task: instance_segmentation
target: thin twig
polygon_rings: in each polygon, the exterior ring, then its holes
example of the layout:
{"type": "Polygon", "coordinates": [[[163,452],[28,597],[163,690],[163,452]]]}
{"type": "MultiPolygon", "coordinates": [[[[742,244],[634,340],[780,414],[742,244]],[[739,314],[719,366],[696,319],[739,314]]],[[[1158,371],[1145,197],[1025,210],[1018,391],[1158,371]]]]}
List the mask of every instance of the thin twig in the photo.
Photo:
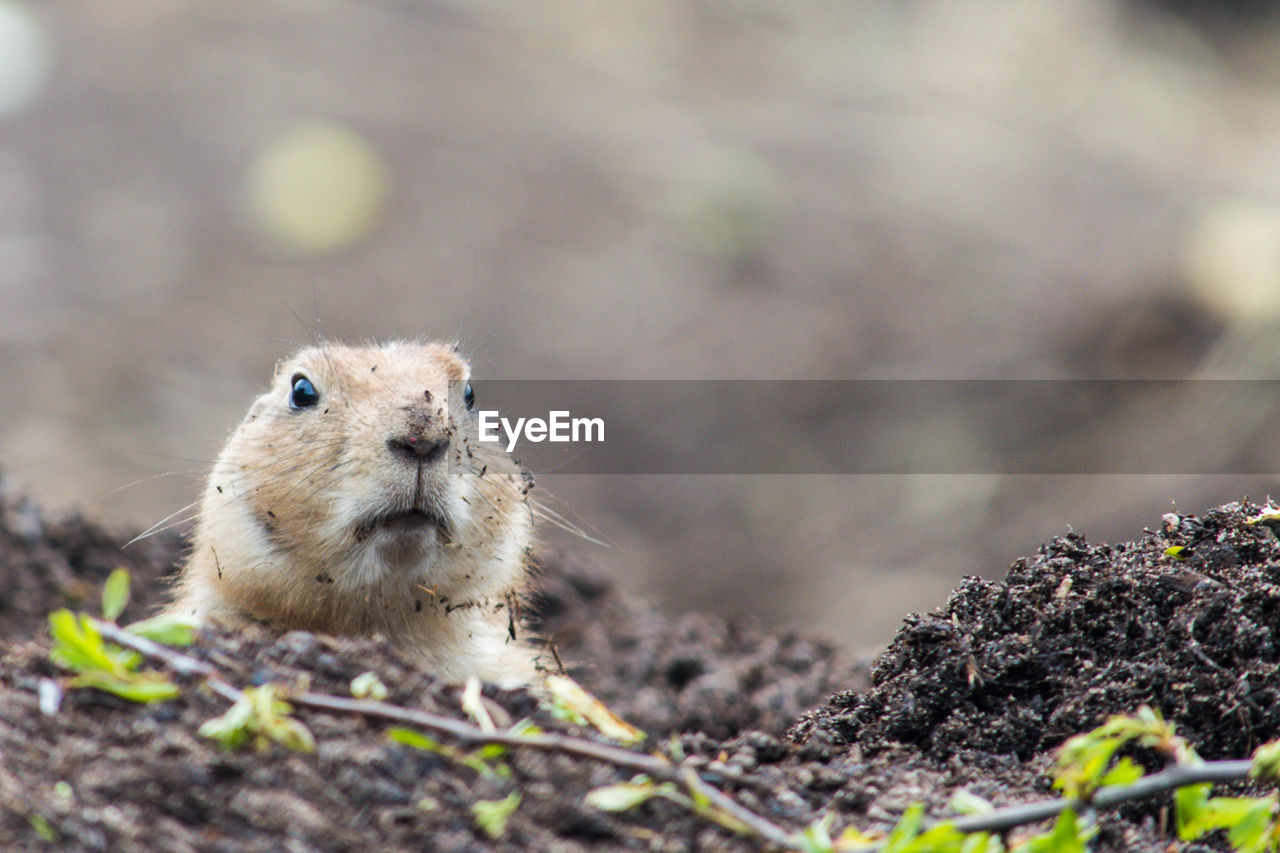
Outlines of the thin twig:
{"type": "Polygon", "coordinates": [[[704,797],[719,809],[749,827],[762,837],[787,849],[794,849],[799,845],[796,834],[787,832],[762,816],[743,806],[727,794],[712,786],[692,771],[684,781],[689,789],[704,797]]]}
{"type": "Polygon", "coordinates": [[[205,677],[215,677],[218,673],[213,666],[196,658],[175,651],[168,647],[120,628],[114,622],[92,619],[93,625],[102,636],[117,644],[134,650],[148,657],[160,659],[171,669],[183,675],[197,675],[205,677]]]}
{"type": "MultiPolygon", "coordinates": [[[[1151,797],[1189,785],[1207,782],[1223,784],[1248,780],[1251,764],[1250,760],[1222,760],[1193,765],[1177,765],[1125,785],[1105,787],[1099,790],[1088,804],[1097,809],[1107,809],[1129,801],[1151,797]]],[[[969,816],[951,821],[953,826],[963,832],[999,832],[1027,824],[1055,818],[1067,807],[1081,808],[1085,804],[1065,798],[1054,800],[1022,804],[997,809],[985,814],[969,816]]]]}
{"type": "Polygon", "coordinates": [[[642,753],[573,736],[556,733],[516,734],[501,731],[487,732],[465,721],[425,711],[413,710],[373,700],[355,699],[308,692],[289,696],[294,704],[316,708],[348,712],[392,720],[447,734],[466,744],[493,743],[562,753],[599,761],[646,774],[661,781],[671,781],[681,784],[748,827],[768,841],[790,848],[795,846],[796,838],[793,834],[742,806],[726,794],[708,785],[694,774],[687,779],[673,763],[659,755],[642,753]]]}
{"type": "MultiPolygon", "coordinates": [[[[465,745],[493,744],[555,752],[586,758],[648,775],[660,781],[672,781],[685,787],[769,841],[787,848],[794,848],[797,840],[794,834],[756,814],[692,773],[687,779],[677,766],[661,755],[642,753],[574,736],[555,733],[512,734],[508,731],[487,732],[466,721],[423,710],[415,710],[373,700],[341,697],[307,691],[288,695],[289,701],[296,705],[386,719],[449,735],[465,745]]],[[[95,620],[95,625],[103,636],[111,641],[161,661],[176,672],[203,677],[215,692],[232,701],[238,701],[244,693],[224,680],[216,668],[205,662],[124,630],[112,623],[95,620]]]]}
{"type": "Polygon", "coordinates": [[[409,709],[375,700],[355,699],[310,692],[289,694],[289,701],[297,705],[383,718],[450,735],[465,745],[493,744],[567,753],[613,764],[640,772],[668,776],[672,770],[672,764],[664,758],[558,733],[513,734],[506,730],[487,732],[466,721],[427,711],[409,709]]]}

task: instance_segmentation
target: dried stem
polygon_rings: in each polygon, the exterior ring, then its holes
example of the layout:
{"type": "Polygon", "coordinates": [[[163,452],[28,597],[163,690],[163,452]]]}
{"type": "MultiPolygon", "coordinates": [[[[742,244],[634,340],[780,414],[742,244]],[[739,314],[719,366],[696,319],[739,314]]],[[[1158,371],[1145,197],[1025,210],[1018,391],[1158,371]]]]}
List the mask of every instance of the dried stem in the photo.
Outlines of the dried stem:
{"type": "MultiPolygon", "coordinates": [[[[661,755],[642,753],[578,737],[556,733],[513,734],[507,731],[486,732],[467,721],[427,711],[409,709],[374,700],[341,697],[307,691],[289,694],[288,699],[295,705],[374,717],[407,724],[450,736],[466,745],[493,744],[563,753],[606,763],[629,770],[646,774],[660,781],[672,781],[684,787],[697,798],[701,797],[766,840],[787,848],[795,848],[797,839],[794,834],[747,809],[722,792],[710,786],[694,774],[684,775],[677,766],[661,755]]],[[[106,639],[160,661],[178,673],[203,677],[213,690],[230,701],[238,701],[244,694],[226,681],[212,665],[147,639],[130,633],[109,622],[95,620],[95,626],[106,639]]]]}
{"type": "Polygon", "coordinates": [[[1193,765],[1177,765],[1142,778],[1130,784],[1105,787],[1099,790],[1088,804],[1066,799],[1051,800],[1004,807],[984,814],[956,819],[950,823],[963,832],[1000,832],[1023,825],[1055,818],[1066,807],[1104,809],[1111,808],[1125,802],[1153,797],[1188,785],[1208,782],[1221,784],[1244,781],[1249,778],[1251,762],[1247,760],[1222,760],[1193,765]]]}

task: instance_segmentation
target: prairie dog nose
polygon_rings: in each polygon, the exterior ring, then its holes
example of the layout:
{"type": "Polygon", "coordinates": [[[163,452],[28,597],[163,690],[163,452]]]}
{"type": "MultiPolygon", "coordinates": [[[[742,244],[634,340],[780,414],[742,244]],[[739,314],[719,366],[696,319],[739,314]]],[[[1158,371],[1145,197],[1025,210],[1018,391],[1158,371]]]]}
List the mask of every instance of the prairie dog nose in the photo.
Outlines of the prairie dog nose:
{"type": "Polygon", "coordinates": [[[442,458],[449,443],[446,438],[430,438],[419,434],[408,433],[387,439],[387,446],[393,454],[411,461],[430,463],[442,458]]]}

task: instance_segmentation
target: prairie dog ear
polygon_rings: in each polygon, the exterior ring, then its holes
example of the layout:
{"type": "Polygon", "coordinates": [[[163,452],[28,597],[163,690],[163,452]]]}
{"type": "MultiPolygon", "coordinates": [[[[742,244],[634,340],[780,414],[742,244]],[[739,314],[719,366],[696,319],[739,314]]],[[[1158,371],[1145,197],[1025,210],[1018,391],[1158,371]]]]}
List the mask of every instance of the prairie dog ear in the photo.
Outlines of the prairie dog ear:
{"type": "Polygon", "coordinates": [[[251,406],[245,418],[245,422],[257,419],[270,411],[277,405],[283,407],[287,405],[287,400],[274,389],[258,397],[251,406]]]}

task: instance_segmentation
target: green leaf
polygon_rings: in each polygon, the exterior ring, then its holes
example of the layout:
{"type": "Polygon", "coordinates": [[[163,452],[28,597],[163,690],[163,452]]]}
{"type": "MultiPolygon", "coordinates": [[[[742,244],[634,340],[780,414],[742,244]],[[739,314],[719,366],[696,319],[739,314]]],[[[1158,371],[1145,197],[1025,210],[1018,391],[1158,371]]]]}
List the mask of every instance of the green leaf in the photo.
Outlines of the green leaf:
{"type": "Polygon", "coordinates": [[[142,663],[143,657],[134,651],[106,644],[90,617],[84,614],[75,615],[63,608],[49,615],[50,630],[56,644],[50,653],[53,660],[67,668],[80,672],[94,670],[104,670],[124,677],[142,663]]]}
{"type": "Polygon", "coordinates": [[[1189,551],[1185,546],[1175,545],[1168,548],[1164,551],[1164,555],[1180,561],[1188,559],[1189,555],[1189,551]]]}
{"type": "Polygon", "coordinates": [[[506,778],[512,774],[510,768],[504,764],[491,764],[493,760],[506,754],[507,748],[500,744],[486,744],[469,753],[465,753],[456,747],[442,743],[418,731],[401,727],[392,727],[387,734],[388,738],[396,742],[418,749],[434,753],[470,769],[483,776],[506,778]]]}
{"type": "Polygon", "coordinates": [[[1029,853],[1088,853],[1088,843],[1096,833],[1096,828],[1086,824],[1082,824],[1073,808],[1066,808],[1060,814],[1053,827],[1048,833],[1031,838],[1017,850],[1029,853]]]}
{"type": "Polygon", "coordinates": [[[1253,754],[1250,775],[1263,780],[1273,782],[1280,781],[1280,740],[1264,744],[1256,749],[1253,754]]]}
{"type": "Polygon", "coordinates": [[[236,749],[248,742],[251,736],[250,728],[253,711],[247,697],[242,697],[223,714],[207,721],[198,729],[198,734],[216,741],[225,749],[236,749]]]}
{"type": "Polygon", "coordinates": [[[490,801],[480,800],[471,806],[478,827],[486,833],[492,840],[500,840],[505,834],[508,821],[519,805],[521,800],[520,792],[514,792],[502,800],[490,801]]]}
{"type": "Polygon", "coordinates": [[[487,759],[480,754],[480,750],[465,754],[455,749],[441,753],[483,776],[488,777],[496,776],[505,778],[510,776],[510,768],[503,764],[494,765],[487,759]]]}
{"type": "Polygon", "coordinates": [[[101,635],[86,617],[78,618],[67,609],[60,609],[49,614],[50,631],[55,643],[51,655],[56,662],[72,670],[103,669],[113,670],[117,664],[106,652],[101,635]]]}
{"type": "Polygon", "coordinates": [[[711,807],[710,799],[703,789],[696,771],[691,767],[685,766],[681,772],[686,781],[686,787],[689,793],[693,810],[698,813],[703,813],[711,807]]]}
{"type": "Polygon", "coordinates": [[[881,835],[865,833],[853,826],[848,826],[835,841],[834,845],[836,849],[842,853],[862,850],[881,849],[881,835]]]}
{"type": "Polygon", "coordinates": [[[1131,784],[1144,776],[1144,770],[1127,757],[1122,757],[1100,778],[1100,786],[1119,785],[1131,784]]]}
{"type": "Polygon", "coordinates": [[[401,727],[393,727],[387,731],[388,738],[394,741],[418,749],[438,753],[443,752],[445,748],[442,744],[430,737],[415,730],[401,727]]]}
{"type": "Polygon", "coordinates": [[[268,684],[255,688],[246,688],[241,698],[222,715],[205,722],[197,732],[203,736],[216,740],[226,749],[238,748],[251,740],[259,751],[265,751],[273,741],[295,751],[312,752],[315,747],[314,738],[304,724],[288,715],[292,708],[278,696],[278,687],[268,684]]]}
{"type": "Polygon", "coordinates": [[[103,616],[106,621],[113,622],[118,618],[127,605],[130,595],[130,578],[128,570],[123,567],[118,567],[111,572],[104,585],[102,595],[102,604],[103,616]]]}
{"type": "Polygon", "coordinates": [[[799,839],[801,853],[834,853],[836,847],[830,836],[830,828],[833,821],[833,816],[829,811],[800,831],[799,839]]]}
{"type": "Polygon", "coordinates": [[[965,789],[958,789],[953,794],[948,803],[950,810],[960,815],[986,814],[992,811],[994,807],[989,800],[972,793],[965,789]]]}
{"type": "Polygon", "coordinates": [[[535,723],[526,718],[519,721],[509,728],[508,733],[514,736],[525,737],[536,737],[545,733],[543,729],[535,723]]]}
{"type": "Polygon", "coordinates": [[[1273,849],[1269,839],[1278,801],[1275,794],[1261,798],[1238,797],[1207,797],[1209,784],[1187,786],[1175,792],[1180,839],[1190,840],[1212,831],[1226,829],[1233,846],[1242,853],[1258,853],[1273,849]]]}
{"type": "Polygon", "coordinates": [[[163,672],[135,672],[143,657],[134,651],[106,644],[90,617],[84,614],[76,615],[63,608],[48,615],[54,645],[49,656],[60,665],[79,673],[69,686],[95,688],[134,702],[150,702],[171,699],[179,695],[179,689],[163,672]]]}
{"type": "Polygon", "coordinates": [[[1265,798],[1233,797],[1214,797],[1207,801],[1205,810],[1206,820],[1210,821],[1221,827],[1228,827],[1238,823],[1257,810],[1260,803],[1265,811],[1270,805],[1265,798]]]}
{"type": "Polygon", "coordinates": [[[490,761],[505,756],[509,750],[505,745],[496,743],[490,743],[481,746],[474,751],[473,755],[483,761],[490,761]]]}
{"type": "Polygon", "coordinates": [[[948,823],[943,823],[930,828],[917,837],[907,848],[912,853],[926,853],[959,851],[965,835],[948,823]]]}
{"type": "Polygon", "coordinates": [[[1175,814],[1179,840],[1187,841],[1194,840],[1214,828],[1205,823],[1206,808],[1211,786],[1208,782],[1180,787],[1174,792],[1175,814]]]}
{"type": "Polygon", "coordinates": [[[1141,778],[1142,772],[1130,761],[1123,759],[1111,768],[1111,763],[1117,751],[1135,739],[1143,745],[1174,756],[1183,764],[1199,761],[1194,751],[1184,740],[1176,735],[1174,726],[1164,720],[1158,711],[1148,706],[1143,706],[1132,716],[1115,715],[1091,732],[1070,738],[1058,751],[1059,772],[1054,784],[1069,799],[1089,800],[1102,785],[1116,784],[1141,778]]]}
{"type": "Polygon", "coordinates": [[[28,821],[39,837],[46,842],[53,843],[58,840],[58,835],[47,820],[42,815],[32,813],[28,817],[28,821]]]}
{"type": "Polygon", "coordinates": [[[495,774],[505,779],[511,775],[511,770],[505,763],[492,763],[507,754],[509,750],[504,744],[489,743],[481,746],[462,758],[461,763],[483,775],[487,776],[495,774]]]}
{"type": "Polygon", "coordinates": [[[313,736],[305,725],[294,717],[281,717],[267,733],[272,739],[291,750],[301,752],[314,752],[316,744],[313,736]]]}
{"type": "Polygon", "coordinates": [[[600,787],[589,792],[585,798],[586,804],[601,811],[616,812],[626,811],[636,807],[658,794],[658,785],[647,775],[638,775],[629,782],[600,787]]]}
{"type": "Polygon", "coordinates": [[[190,645],[194,642],[196,632],[199,626],[198,621],[190,617],[176,615],[163,614],[127,625],[124,630],[137,636],[168,646],[180,647],[190,645]]]}
{"type": "Polygon", "coordinates": [[[101,670],[90,670],[80,674],[70,682],[72,687],[89,687],[99,689],[130,701],[144,703],[173,699],[180,695],[180,688],[161,673],[129,673],[124,676],[101,670]]]}
{"type": "Polygon", "coordinates": [[[986,832],[967,835],[960,847],[959,853],[996,853],[1003,850],[1003,846],[986,832]]]}
{"type": "Polygon", "coordinates": [[[922,804],[915,803],[909,806],[887,837],[884,848],[885,853],[893,853],[906,849],[905,845],[916,838],[923,822],[924,808],[922,804]]]}
{"type": "Polygon", "coordinates": [[[1270,832],[1275,814],[1275,800],[1274,796],[1253,799],[1237,820],[1228,830],[1228,839],[1243,853],[1261,853],[1273,848],[1270,844],[1270,832]]]}

